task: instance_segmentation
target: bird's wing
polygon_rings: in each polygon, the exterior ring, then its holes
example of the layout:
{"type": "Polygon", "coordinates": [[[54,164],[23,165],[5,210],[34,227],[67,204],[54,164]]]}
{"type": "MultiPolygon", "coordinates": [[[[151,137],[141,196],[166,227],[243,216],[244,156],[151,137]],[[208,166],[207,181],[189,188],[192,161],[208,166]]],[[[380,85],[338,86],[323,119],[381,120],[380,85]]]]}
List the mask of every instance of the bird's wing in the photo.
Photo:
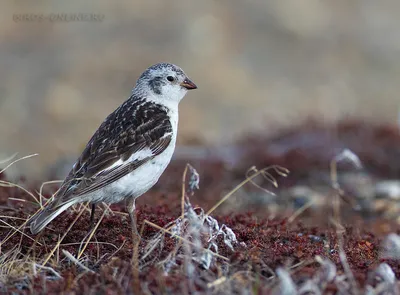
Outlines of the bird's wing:
{"type": "Polygon", "coordinates": [[[108,116],[90,140],[82,154],[77,161],[55,196],[55,199],[52,205],[57,207],[74,198],[96,191],[128,174],[164,151],[170,143],[172,138],[172,128],[167,110],[163,106],[152,103],[136,100],[137,101],[122,104],[118,109],[108,116]]]}

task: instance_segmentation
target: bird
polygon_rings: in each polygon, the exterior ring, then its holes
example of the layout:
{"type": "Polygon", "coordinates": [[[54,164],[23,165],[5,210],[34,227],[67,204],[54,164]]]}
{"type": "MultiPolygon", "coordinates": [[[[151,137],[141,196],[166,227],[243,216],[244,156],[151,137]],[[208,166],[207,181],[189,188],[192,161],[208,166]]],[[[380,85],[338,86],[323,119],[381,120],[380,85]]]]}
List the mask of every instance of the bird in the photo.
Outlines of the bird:
{"type": "Polygon", "coordinates": [[[32,234],[37,234],[59,215],[70,207],[79,203],[88,202],[91,206],[90,224],[93,225],[94,214],[97,203],[104,202],[110,204],[124,201],[131,221],[132,232],[137,235],[135,200],[154,186],[170,162],[175,149],[178,127],[178,109],[179,103],[189,90],[197,89],[196,84],[192,82],[182,69],[174,64],[166,63],[159,63],[151,66],[142,73],[138,79],[130,97],[126,100],[105,119],[91,138],[58,190],[46,204],[43,209],[34,214],[29,221],[28,225],[32,234]]]}

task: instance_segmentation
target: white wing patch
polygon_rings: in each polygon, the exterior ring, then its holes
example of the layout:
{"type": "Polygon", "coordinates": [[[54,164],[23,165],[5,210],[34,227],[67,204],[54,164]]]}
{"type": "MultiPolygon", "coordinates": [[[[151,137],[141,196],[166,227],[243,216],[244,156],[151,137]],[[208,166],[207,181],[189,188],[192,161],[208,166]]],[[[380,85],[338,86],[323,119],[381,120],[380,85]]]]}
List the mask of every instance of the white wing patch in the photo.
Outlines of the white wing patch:
{"type": "Polygon", "coordinates": [[[107,173],[107,172],[116,168],[124,164],[130,163],[137,160],[141,160],[146,158],[154,156],[154,155],[150,148],[147,147],[143,149],[136,152],[131,155],[132,156],[125,161],[124,162],[121,158],[110,166],[103,170],[97,173],[93,176],[96,176],[103,173],[107,173]]]}

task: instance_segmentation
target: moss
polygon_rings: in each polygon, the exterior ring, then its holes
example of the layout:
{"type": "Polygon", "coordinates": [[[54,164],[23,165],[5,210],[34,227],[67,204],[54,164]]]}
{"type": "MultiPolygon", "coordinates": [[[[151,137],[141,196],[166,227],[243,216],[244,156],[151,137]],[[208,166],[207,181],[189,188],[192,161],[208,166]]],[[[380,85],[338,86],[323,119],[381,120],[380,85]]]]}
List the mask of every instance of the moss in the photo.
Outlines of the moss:
{"type": "MultiPolygon", "coordinates": [[[[225,276],[229,282],[231,290],[238,290],[245,285],[261,294],[267,294],[273,286],[268,279],[276,268],[282,266],[292,268],[293,280],[301,282],[314,275],[320,268],[314,256],[326,257],[334,263],[342,274],[336,230],[330,226],[326,214],[310,214],[305,218],[300,217],[290,223],[287,218],[294,212],[287,212],[285,208],[272,216],[263,208],[256,208],[251,212],[215,213],[214,218],[232,229],[240,243],[233,252],[219,237],[218,242],[218,253],[229,259],[228,263],[218,258],[209,270],[198,264],[193,264],[192,278],[185,271],[183,257],[177,257],[176,265],[166,275],[163,269],[153,262],[142,267],[137,281],[131,265],[133,250],[129,221],[122,206],[117,204],[110,206],[114,212],[105,215],[92,240],[86,249],[81,262],[95,272],[86,274],[80,267],[66,259],[60,251],[46,264],[62,276],[58,279],[48,271],[42,271],[35,277],[31,276],[32,271],[27,269],[26,274],[10,270],[2,275],[3,291],[29,294],[33,292],[53,294],[64,292],[74,294],[123,294],[146,290],[154,294],[174,294],[187,293],[193,290],[208,292],[207,284],[218,278],[225,276]]],[[[228,166],[220,159],[190,161],[195,168],[198,164],[201,178],[200,189],[191,199],[192,203],[208,209],[219,200],[224,191],[235,186],[249,167],[255,163],[258,167],[277,164],[288,168],[293,172],[288,179],[279,181],[283,188],[310,181],[310,171],[318,168],[327,170],[332,155],[328,146],[345,146],[358,154],[370,173],[377,176],[393,177],[400,174],[400,135],[394,127],[365,125],[357,122],[345,122],[336,127],[307,124],[295,130],[289,130],[269,139],[253,136],[236,144],[241,153],[234,166],[228,166]],[[317,142],[309,141],[305,146],[300,137],[307,141],[311,138],[323,138],[317,142]],[[278,154],[271,149],[265,147],[276,145],[282,151],[278,154]]],[[[364,286],[369,272],[384,260],[378,258],[381,240],[387,232],[396,230],[397,226],[392,220],[368,220],[357,214],[347,214],[344,218],[344,249],[347,259],[359,285],[364,286]]],[[[162,227],[181,215],[180,200],[181,180],[184,162],[175,161],[168,169],[158,185],[145,196],[140,198],[137,212],[139,228],[148,220],[162,227]]],[[[69,210],[61,215],[51,223],[35,242],[26,236],[15,234],[2,245],[1,252],[3,259],[14,250],[19,249],[12,259],[42,262],[75,218],[77,211],[69,210]]],[[[32,197],[18,188],[0,187],[0,203],[3,215],[16,218],[3,219],[15,228],[21,225],[27,214],[33,214],[38,207],[29,202],[12,201],[9,197],[32,201],[32,197]]],[[[76,256],[80,245],[87,233],[90,212],[86,211],[64,239],[61,248],[76,256]]],[[[156,262],[166,258],[175,248],[177,241],[166,235],[163,246],[156,254],[156,262]]],[[[144,252],[149,240],[159,231],[151,226],[144,226],[139,247],[139,258],[144,252]]],[[[29,178],[20,181],[30,191],[38,190],[40,184],[29,184],[29,178]]],[[[393,269],[399,279],[400,267],[398,261],[386,260],[393,269]]],[[[0,240],[4,240],[10,232],[10,227],[0,227],[0,240]]],[[[334,293],[338,290],[335,284],[330,283],[325,291],[334,293]]],[[[50,186],[45,191],[47,198],[55,191],[56,186],[50,186]]],[[[96,221],[102,216],[104,210],[97,210],[96,221]]],[[[6,180],[5,174],[0,174],[0,180],[6,180]]]]}

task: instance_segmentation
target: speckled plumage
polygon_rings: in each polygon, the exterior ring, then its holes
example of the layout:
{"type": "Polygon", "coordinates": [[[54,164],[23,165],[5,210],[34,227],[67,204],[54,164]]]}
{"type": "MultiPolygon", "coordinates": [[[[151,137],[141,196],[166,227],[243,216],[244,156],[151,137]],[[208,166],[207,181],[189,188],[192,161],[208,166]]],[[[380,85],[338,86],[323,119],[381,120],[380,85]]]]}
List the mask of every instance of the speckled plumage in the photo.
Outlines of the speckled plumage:
{"type": "Polygon", "coordinates": [[[178,119],[178,104],[188,90],[197,88],[179,67],[171,64],[161,63],[148,68],[139,78],[130,98],[107,117],[94,134],[50,203],[30,220],[31,233],[37,233],[62,212],[74,204],[82,202],[89,202],[93,204],[100,202],[114,203],[129,199],[134,209],[134,200],[153,186],[169,163],[175,147],[178,119]],[[174,81],[167,80],[173,75],[174,81]]]}

